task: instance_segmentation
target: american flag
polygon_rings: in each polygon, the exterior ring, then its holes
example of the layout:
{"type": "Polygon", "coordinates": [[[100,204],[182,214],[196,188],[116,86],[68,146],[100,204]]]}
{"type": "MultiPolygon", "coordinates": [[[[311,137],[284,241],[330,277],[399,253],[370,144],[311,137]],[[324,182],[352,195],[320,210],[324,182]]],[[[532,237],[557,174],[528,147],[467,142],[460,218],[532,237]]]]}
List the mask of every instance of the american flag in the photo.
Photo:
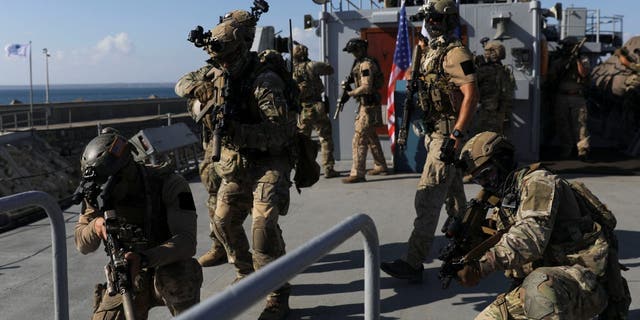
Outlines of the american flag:
{"type": "Polygon", "coordinates": [[[409,44],[408,33],[405,5],[405,1],[403,0],[401,6],[399,18],[399,23],[395,51],[387,89],[387,105],[388,133],[391,139],[391,149],[393,154],[395,147],[395,110],[394,93],[397,79],[403,79],[410,65],[411,59],[411,49],[409,44]]]}

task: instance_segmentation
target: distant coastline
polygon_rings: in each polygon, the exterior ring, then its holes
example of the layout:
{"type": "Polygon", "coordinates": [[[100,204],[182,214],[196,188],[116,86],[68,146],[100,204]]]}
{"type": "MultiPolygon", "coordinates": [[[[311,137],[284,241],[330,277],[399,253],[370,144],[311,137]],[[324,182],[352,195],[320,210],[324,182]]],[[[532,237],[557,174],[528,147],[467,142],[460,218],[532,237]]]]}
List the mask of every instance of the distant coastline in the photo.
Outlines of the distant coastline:
{"type": "MultiPolygon", "coordinates": [[[[175,83],[167,82],[162,82],[158,83],[106,83],[86,84],[88,83],[80,84],[50,84],[50,89],[59,88],[66,88],[64,89],[73,88],[132,88],[155,87],[169,87],[173,88],[175,85],[175,83]]],[[[0,85],[0,90],[9,89],[29,89],[30,85],[0,85]]],[[[36,89],[45,89],[46,85],[42,84],[33,84],[34,91],[36,89]]]]}
{"type": "MultiPolygon", "coordinates": [[[[177,98],[174,89],[175,83],[107,83],[105,84],[62,84],[50,85],[49,90],[49,102],[101,101],[116,100],[160,98],[177,98]]],[[[0,105],[9,105],[18,101],[22,104],[29,104],[29,97],[30,93],[29,86],[21,85],[0,85],[0,105]]],[[[46,98],[45,85],[33,85],[33,103],[45,103],[46,98]]]]}

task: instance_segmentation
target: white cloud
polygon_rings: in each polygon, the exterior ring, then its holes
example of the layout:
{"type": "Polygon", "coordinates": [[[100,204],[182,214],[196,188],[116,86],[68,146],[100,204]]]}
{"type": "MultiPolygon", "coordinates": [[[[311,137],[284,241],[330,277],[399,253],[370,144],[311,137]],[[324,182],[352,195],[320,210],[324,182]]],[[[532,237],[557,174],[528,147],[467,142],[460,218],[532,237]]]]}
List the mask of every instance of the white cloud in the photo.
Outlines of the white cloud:
{"type": "Polygon", "coordinates": [[[122,32],[115,35],[109,35],[104,38],[97,43],[90,51],[91,62],[97,62],[108,56],[127,56],[134,50],[134,46],[127,33],[122,32]]]}

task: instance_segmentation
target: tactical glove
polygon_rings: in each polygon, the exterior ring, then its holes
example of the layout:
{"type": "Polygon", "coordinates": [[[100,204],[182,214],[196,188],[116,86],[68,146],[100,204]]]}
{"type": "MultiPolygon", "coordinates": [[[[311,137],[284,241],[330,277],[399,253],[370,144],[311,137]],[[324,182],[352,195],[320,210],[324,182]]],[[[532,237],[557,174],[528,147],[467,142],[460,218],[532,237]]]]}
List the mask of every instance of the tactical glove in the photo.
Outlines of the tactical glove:
{"type": "Polygon", "coordinates": [[[207,82],[205,82],[195,88],[193,94],[201,103],[205,103],[211,99],[213,98],[214,87],[213,83],[207,82]]]}
{"type": "Polygon", "coordinates": [[[479,262],[472,262],[465,265],[462,269],[457,272],[458,279],[461,284],[466,287],[473,287],[478,285],[481,275],[480,269],[478,263],[479,262]]]}

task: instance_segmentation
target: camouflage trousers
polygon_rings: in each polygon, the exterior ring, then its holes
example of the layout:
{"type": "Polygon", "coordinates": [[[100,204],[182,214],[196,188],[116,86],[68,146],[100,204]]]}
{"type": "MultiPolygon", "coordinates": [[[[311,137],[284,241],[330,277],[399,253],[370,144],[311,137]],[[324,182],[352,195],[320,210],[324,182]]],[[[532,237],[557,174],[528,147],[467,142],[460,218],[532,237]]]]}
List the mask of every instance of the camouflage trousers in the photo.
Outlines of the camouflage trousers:
{"type": "Polygon", "coordinates": [[[475,318],[476,320],[541,319],[573,319],[577,320],[590,319],[602,312],[607,304],[608,298],[605,290],[591,271],[579,265],[572,266],[544,267],[536,269],[527,276],[521,285],[509,292],[501,295],[475,318]]]}
{"type": "Polygon", "coordinates": [[[555,130],[561,147],[561,157],[567,157],[570,155],[574,145],[577,147],[579,156],[588,154],[590,147],[590,137],[587,126],[588,117],[585,99],[579,95],[570,95],[558,94],[556,97],[556,103],[554,111],[555,130]]]}
{"type": "Polygon", "coordinates": [[[485,108],[479,108],[478,111],[474,117],[475,126],[474,129],[474,134],[480,133],[486,131],[497,132],[495,133],[504,134],[506,128],[505,120],[508,120],[506,113],[496,110],[489,110],[485,108]]]}
{"type": "Polygon", "coordinates": [[[303,103],[298,126],[302,133],[310,137],[313,129],[317,130],[321,147],[322,159],[322,165],[325,170],[329,169],[333,169],[335,163],[334,156],[334,146],[332,136],[332,129],[330,120],[326,112],[324,102],[311,102],[309,103],[303,103]]]}
{"type": "MultiPolygon", "coordinates": [[[[203,280],[202,269],[198,262],[194,259],[188,259],[151,269],[145,269],[136,277],[133,292],[133,307],[136,319],[147,319],[149,310],[154,307],[166,305],[173,316],[178,315],[200,301],[200,291],[203,280]]],[[[123,308],[122,296],[118,294],[110,297],[104,284],[98,284],[94,293],[94,312],[91,320],[124,320],[125,316],[123,308]]]]}
{"type": "Polygon", "coordinates": [[[353,162],[350,174],[351,176],[364,177],[366,172],[366,161],[368,149],[370,149],[374,160],[374,169],[382,169],[387,170],[386,160],[378,137],[375,131],[375,127],[377,120],[382,116],[375,114],[380,112],[379,106],[370,106],[360,105],[358,114],[355,119],[355,131],[352,143],[352,152],[353,162]]]}
{"type": "Polygon", "coordinates": [[[199,165],[199,172],[201,180],[208,194],[206,203],[208,210],[210,221],[209,223],[210,227],[210,232],[209,236],[212,241],[212,249],[217,250],[224,250],[222,243],[217,239],[214,230],[214,220],[217,197],[217,193],[222,180],[220,176],[216,173],[212,159],[212,155],[213,149],[211,144],[203,143],[204,155],[203,160],[199,165]]]}
{"type": "Polygon", "coordinates": [[[466,203],[466,198],[463,186],[461,170],[451,164],[447,165],[440,160],[441,148],[444,142],[444,136],[437,132],[425,137],[425,144],[427,155],[424,167],[418,185],[414,202],[416,213],[413,230],[408,241],[408,250],[404,260],[414,267],[419,267],[428,255],[434,238],[442,205],[446,204],[446,211],[449,216],[459,216],[466,203]]]}
{"type": "MultiPolygon", "coordinates": [[[[217,204],[214,216],[214,231],[217,237],[223,244],[236,269],[238,278],[242,278],[250,273],[263,267],[272,261],[285,254],[285,245],[278,222],[279,216],[287,214],[289,203],[290,173],[291,169],[288,158],[269,158],[250,163],[245,168],[239,169],[240,173],[231,180],[223,179],[217,194],[217,204]],[[249,251],[249,243],[242,224],[249,212],[251,212],[252,222],[251,232],[253,255],[249,251]]],[[[272,293],[271,296],[278,296],[286,287],[288,291],[288,283],[286,285],[272,293]]]]}

